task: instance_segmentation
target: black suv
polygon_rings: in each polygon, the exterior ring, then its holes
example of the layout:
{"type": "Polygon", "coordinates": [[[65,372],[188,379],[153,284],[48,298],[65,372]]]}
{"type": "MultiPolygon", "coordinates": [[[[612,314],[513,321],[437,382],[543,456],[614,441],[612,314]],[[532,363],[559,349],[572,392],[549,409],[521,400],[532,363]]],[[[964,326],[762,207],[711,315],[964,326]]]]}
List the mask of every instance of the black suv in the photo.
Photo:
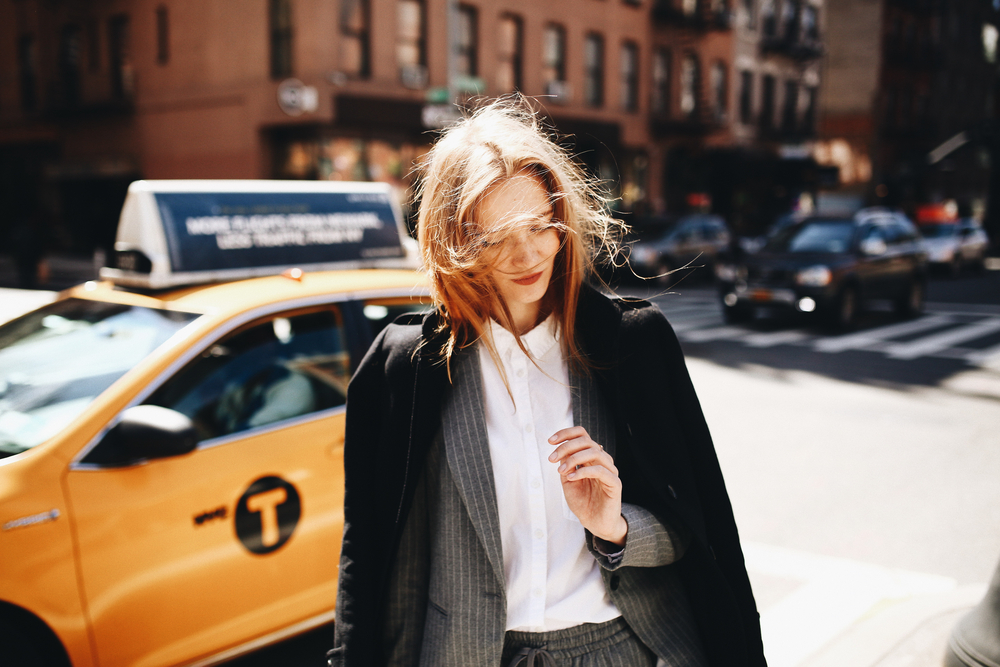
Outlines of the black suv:
{"type": "Polygon", "coordinates": [[[899,316],[910,317],[922,312],[926,285],[926,255],[915,227],[904,214],[883,209],[866,209],[852,216],[811,216],[783,229],[770,238],[760,251],[717,266],[723,312],[728,323],[750,319],[756,312],[783,309],[818,315],[834,328],[845,329],[852,325],[863,299],[891,299],[899,316]]]}

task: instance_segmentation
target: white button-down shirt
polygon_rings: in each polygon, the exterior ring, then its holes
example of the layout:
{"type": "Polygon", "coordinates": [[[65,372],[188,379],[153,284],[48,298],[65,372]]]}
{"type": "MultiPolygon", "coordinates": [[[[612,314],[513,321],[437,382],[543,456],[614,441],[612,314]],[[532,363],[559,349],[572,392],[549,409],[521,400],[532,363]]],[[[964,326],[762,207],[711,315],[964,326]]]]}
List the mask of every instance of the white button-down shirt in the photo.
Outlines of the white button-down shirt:
{"type": "Polygon", "coordinates": [[[521,338],[537,365],[522,352],[512,334],[494,321],[489,328],[514,398],[512,403],[500,373],[485,345],[478,346],[484,383],[486,421],[497,496],[507,596],[507,630],[538,632],[561,629],[584,623],[602,623],[620,615],[605,591],[598,563],[586,548],[584,529],[565,501],[556,464],[547,460],[554,447],[546,441],[554,432],[574,425],[567,366],[559,343],[557,321],[551,317],[521,338]]]}

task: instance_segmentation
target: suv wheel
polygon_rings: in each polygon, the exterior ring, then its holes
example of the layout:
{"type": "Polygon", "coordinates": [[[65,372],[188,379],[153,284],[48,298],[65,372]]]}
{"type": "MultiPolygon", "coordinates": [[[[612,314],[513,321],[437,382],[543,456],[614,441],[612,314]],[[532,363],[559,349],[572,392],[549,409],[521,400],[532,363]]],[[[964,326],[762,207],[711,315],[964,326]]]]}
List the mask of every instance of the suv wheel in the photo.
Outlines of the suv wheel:
{"type": "Polygon", "coordinates": [[[858,310],[859,300],[857,288],[851,285],[847,285],[843,289],[831,308],[827,315],[827,323],[833,329],[842,331],[848,330],[854,325],[858,310]]]}
{"type": "Polygon", "coordinates": [[[923,281],[918,278],[914,278],[903,295],[900,296],[896,302],[895,307],[896,312],[900,317],[907,318],[915,317],[921,314],[924,308],[925,288],[923,281]]]}

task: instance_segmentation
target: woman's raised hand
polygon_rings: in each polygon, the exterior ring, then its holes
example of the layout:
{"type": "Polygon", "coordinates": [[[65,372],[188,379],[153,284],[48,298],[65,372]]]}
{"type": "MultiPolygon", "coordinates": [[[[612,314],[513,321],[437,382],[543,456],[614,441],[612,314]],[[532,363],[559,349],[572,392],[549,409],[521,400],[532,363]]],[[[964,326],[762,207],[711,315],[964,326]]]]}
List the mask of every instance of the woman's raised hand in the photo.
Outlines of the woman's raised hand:
{"type": "Polygon", "coordinates": [[[621,498],[622,484],[612,457],[597,443],[593,441],[583,427],[575,426],[558,431],[547,440],[556,447],[549,457],[549,461],[557,463],[565,498],[570,509],[579,519],[584,527],[597,537],[620,546],[624,545],[628,526],[621,514],[621,498]]]}

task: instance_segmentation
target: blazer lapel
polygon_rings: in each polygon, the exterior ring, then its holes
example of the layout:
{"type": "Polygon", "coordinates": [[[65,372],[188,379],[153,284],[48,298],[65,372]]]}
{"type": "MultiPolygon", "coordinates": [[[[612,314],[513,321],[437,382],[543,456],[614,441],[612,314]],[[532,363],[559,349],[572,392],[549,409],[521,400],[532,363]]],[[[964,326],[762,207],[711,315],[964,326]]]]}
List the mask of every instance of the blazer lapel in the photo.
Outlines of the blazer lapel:
{"type": "Polygon", "coordinates": [[[477,350],[473,347],[458,352],[452,359],[452,386],[445,399],[442,411],[442,425],[447,461],[461,497],[468,511],[469,516],[482,543],[502,590],[504,586],[503,562],[497,498],[484,411],[482,377],[477,350]]]}
{"type": "Polygon", "coordinates": [[[593,441],[603,446],[605,450],[614,458],[616,451],[615,429],[611,421],[608,407],[593,378],[585,374],[576,372],[571,369],[570,374],[572,396],[571,400],[574,419],[574,423],[585,428],[593,441]]]}

